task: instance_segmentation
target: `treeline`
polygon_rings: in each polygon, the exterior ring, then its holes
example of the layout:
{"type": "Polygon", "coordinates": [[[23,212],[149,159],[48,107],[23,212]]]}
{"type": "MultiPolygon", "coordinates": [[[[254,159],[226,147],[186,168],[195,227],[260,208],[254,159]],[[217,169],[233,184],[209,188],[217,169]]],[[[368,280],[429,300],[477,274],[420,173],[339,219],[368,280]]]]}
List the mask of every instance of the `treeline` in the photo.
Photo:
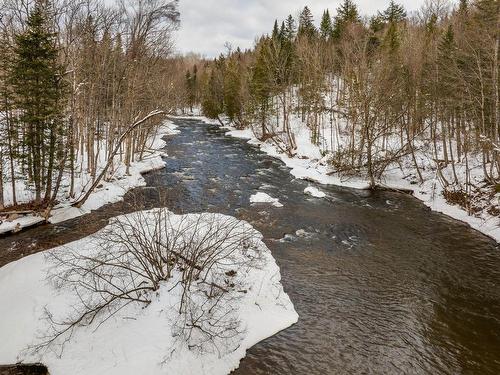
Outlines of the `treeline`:
{"type": "Polygon", "coordinates": [[[147,116],[153,113],[168,112],[179,106],[175,88],[183,88],[184,61],[172,55],[172,31],[177,27],[179,16],[176,0],[131,0],[111,2],[102,0],[73,1],[69,0],[3,0],[0,12],[0,207],[29,203],[38,208],[49,208],[57,202],[62,183],[69,185],[67,195],[74,198],[96,180],[107,161],[111,161],[105,177],[112,176],[114,168],[114,152],[127,169],[135,158],[142,158],[148,147],[148,141],[162,120],[159,116],[147,116]],[[145,118],[144,123],[131,129],[132,125],[145,118]],[[15,193],[29,192],[20,199],[15,193]]]}
{"type": "Polygon", "coordinates": [[[353,0],[344,0],[333,15],[326,9],[318,28],[308,7],[304,8],[298,20],[291,16],[282,22],[276,22],[271,33],[260,37],[254,49],[247,51],[230,51],[206,65],[198,86],[199,101],[206,116],[216,118],[224,114],[238,127],[251,127],[260,139],[269,139],[284,152],[294,156],[297,145],[294,124],[296,120],[309,127],[311,140],[327,155],[338,174],[364,174],[375,185],[389,165],[407,157],[411,162],[420,182],[424,180],[419,155],[424,154],[433,161],[439,179],[444,186],[458,186],[467,197],[474,184],[470,177],[472,157],[478,158],[484,179],[491,187],[500,182],[499,94],[499,49],[500,13],[498,0],[462,0],[454,7],[441,0],[427,1],[421,10],[410,16],[402,6],[392,0],[386,9],[369,18],[362,18],[353,0]],[[458,174],[454,167],[458,162],[465,165],[465,175],[458,174]],[[440,173],[447,168],[452,174],[440,173]]]}

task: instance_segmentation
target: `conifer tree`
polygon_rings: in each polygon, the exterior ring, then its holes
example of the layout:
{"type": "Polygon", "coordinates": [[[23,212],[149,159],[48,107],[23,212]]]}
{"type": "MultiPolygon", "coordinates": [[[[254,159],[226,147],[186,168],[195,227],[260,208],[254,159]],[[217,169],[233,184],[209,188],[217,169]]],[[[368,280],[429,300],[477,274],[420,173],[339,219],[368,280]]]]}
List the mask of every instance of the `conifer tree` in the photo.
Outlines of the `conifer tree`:
{"type": "Polygon", "coordinates": [[[292,15],[289,15],[286,21],[285,30],[286,34],[286,38],[288,41],[293,42],[295,38],[296,34],[296,27],[295,20],[292,15]]]}
{"type": "Polygon", "coordinates": [[[50,30],[47,13],[48,4],[38,0],[28,18],[26,31],[16,36],[14,54],[14,60],[10,76],[16,100],[16,104],[20,111],[20,125],[23,129],[26,152],[22,157],[22,162],[28,161],[28,171],[35,188],[35,202],[39,204],[42,200],[43,189],[45,189],[45,201],[50,198],[54,168],[62,157],[64,129],[62,118],[64,93],[63,88],[63,70],[58,61],[55,36],[50,30]]]}
{"type": "Polygon", "coordinates": [[[333,32],[333,36],[336,40],[340,38],[346,26],[351,23],[355,23],[360,21],[360,18],[357,6],[352,0],[345,0],[337,9],[337,14],[334,20],[333,32]]]}
{"type": "Polygon", "coordinates": [[[378,14],[377,16],[373,16],[370,20],[369,28],[370,34],[369,42],[368,47],[369,54],[373,54],[381,44],[382,35],[380,35],[385,28],[385,24],[383,19],[378,14]]]}
{"type": "Polygon", "coordinates": [[[225,60],[222,55],[219,59],[215,59],[213,66],[209,74],[208,80],[204,89],[204,93],[202,101],[202,109],[204,114],[208,117],[214,119],[218,119],[220,115],[224,112],[224,72],[225,60]]]}
{"type": "Polygon", "coordinates": [[[316,27],[314,25],[314,18],[311,11],[310,10],[306,5],[300,15],[299,22],[298,36],[305,36],[309,38],[311,38],[315,37],[317,30],[316,32],[316,27]]]}
{"type": "Polygon", "coordinates": [[[196,102],[197,98],[198,82],[197,71],[197,67],[198,66],[194,65],[192,74],[190,70],[188,70],[186,74],[186,87],[188,104],[192,113],[193,107],[196,102]]]}
{"type": "Polygon", "coordinates": [[[224,112],[228,117],[232,121],[239,123],[241,122],[242,112],[242,104],[241,95],[242,77],[239,57],[237,54],[228,60],[224,81],[224,112]]]}
{"type": "Polygon", "coordinates": [[[286,26],[284,20],[281,25],[279,33],[280,39],[280,40],[285,41],[286,39],[286,26]]]}
{"type": "Polygon", "coordinates": [[[405,20],[407,16],[407,14],[403,6],[393,1],[395,0],[391,0],[388,7],[385,11],[381,12],[379,12],[379,16],[385,21],[388,23],[397,23],[401,22],[405,20]]]}
{"type": "Polygon", "coordinates": [[[278,39],[280,35],[280,31],[279,29],[278,22],[276,19],[273,27],[272,38],[274,39],[278,39]]]}
{"type": "Polygon", "coordinates": [[[458,87],[456,73],[457,72],[456,65],[457,60],[456,55],[457,46],[456,45],[454,33],[452,25],[449,25],[446,31],[443,35],[438,45],[437,66],[438,64],[440,96],[443,101],[453,102],[452,98],[455,96],[458,87]]]}
{"type": "Polygon", "coordinates": [[[259,43],[256,53],[256,60],[252,69],[250,88],[253,105],[253,109],[261,125],[261,136],[264,140],[267,136],[267,129],[266,124],[269,114],[271,93],[270,89],[272,84],[267,64],[266,51],[269,40],[264,38],[259,43]]]}
{"type": "Polygon", "coordinates": [[[324,11],[320,27],[320,35],[322,39],[326,41],[327,40],[331,37],[333,31],[333,27],[332,22],[329,11],[328,9],[324,11]]]}

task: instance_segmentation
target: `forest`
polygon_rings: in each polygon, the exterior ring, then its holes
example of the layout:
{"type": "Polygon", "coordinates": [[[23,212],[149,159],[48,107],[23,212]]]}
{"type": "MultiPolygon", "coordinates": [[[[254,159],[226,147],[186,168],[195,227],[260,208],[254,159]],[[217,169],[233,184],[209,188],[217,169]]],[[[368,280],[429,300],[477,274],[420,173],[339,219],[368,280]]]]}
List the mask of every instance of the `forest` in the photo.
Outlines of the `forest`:
{"type": "Polygon", "coordinates": [[[422,194],[443,196],[447,203],[458,206],[470,215],[496,217],[500,214],[498,196],[500,191],[499,52],[500,19],[499,2],[494,0],[462,0],[453,5],[445,1],[427,1],[418,12],[408,14],[402,5],[392,0],[387,8],[370,17],[362,17],[354,0],[343,0],[335,13],[325,10],[317,28],[311,9],[306,6],[297,18],[291,15],[282,21],[276,20],[272,32],[259,37],[253,49],[244,51],[227,45],[227,50],[215,59],[192,68],[186,76],[189,106],[199,102],[206,116],[232,125],[238,129],[251,129],[257,139],[271,143],[281,153],[291,157],[308,158],[307,152],[301,154],[301,143],[307,142],[321,154],[315,157],[331,169],[330,173],[344,179],[363,178],[373,187],[391,185],[407,187],[422,194]]]}
{"type": "Polygon", "coordinates": [[[81,206],[100,181],[115,178],[116,169],[123,166],[127,175],[131,163],[149,153],[150,139],[156,134],[165,114],[172,113],[180,104],[174,88],[183,86],[183,59],[174,55],[172,33],[178,27],[179,17],[177,1],[148,0],[111,2],[98,0],[82,1],[6,0],[1,3],[0,48],[0,208],[22,212],[26,210],[44,211],[46,216],[59,201],[68,201],[81,206]]]}

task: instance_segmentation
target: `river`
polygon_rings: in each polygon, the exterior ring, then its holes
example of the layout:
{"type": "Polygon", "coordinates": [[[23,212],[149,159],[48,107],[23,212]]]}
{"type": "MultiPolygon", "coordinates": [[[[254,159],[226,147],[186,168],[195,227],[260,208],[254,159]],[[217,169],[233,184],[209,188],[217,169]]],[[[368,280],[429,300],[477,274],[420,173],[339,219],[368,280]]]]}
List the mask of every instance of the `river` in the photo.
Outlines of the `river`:
{"type": "Polygon", "coordinates": [[[109,217],[139,209],[166,206],[178,213],[208,211],[226,213],[249,221],[262,233],[281,269],[282,282],[300,316],[297,324],[251,348],[235,374],[449,374],[500,374],[500,250],[498,244],[462,223],[431,211],[414,198],[397,193],[360,191],[332,186],[316,186],[328,195],[321,200],[302,193],[312,183],[294,179],[282,162],[268,156],[244,141],[227,137],[221,129],[194,119],[175,119],[181,133],[167,139],[166,168],[145,175],[148,186],[130,191],[123,202],[106,206],[88,215],[56,225],[45,225],[0,239],[0,266],[32,253],[75,240],[94,232],[105,225],[109,217]],[[257,191],[263,191],[280,200],[284,207],[280,208],[259,204],[250,206],[249,197],[257,191]]]}

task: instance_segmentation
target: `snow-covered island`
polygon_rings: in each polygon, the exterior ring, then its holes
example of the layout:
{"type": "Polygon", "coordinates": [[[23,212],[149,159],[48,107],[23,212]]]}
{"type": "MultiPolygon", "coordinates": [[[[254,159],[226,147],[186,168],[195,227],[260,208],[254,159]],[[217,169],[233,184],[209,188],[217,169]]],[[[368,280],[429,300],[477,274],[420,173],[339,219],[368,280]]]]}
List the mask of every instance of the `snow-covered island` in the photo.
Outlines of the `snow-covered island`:
{"type": "Polygon", "coordinates": [[[130,375],[141,374],[227,374],[236,368],[249,347],[297,322],[298,316],[280,281],[280,270],[260,234],[247,223],[221,214],[176,215],[163,208],[116,217],[106,228],[96,234],[58,248],[21,259],[0,269],[0,295],[5,303],[0,304],[0,337],[9,339],[0,341],[0,363],[41,362],[48,366],[51,375],[84,374],[130,375]]]}

